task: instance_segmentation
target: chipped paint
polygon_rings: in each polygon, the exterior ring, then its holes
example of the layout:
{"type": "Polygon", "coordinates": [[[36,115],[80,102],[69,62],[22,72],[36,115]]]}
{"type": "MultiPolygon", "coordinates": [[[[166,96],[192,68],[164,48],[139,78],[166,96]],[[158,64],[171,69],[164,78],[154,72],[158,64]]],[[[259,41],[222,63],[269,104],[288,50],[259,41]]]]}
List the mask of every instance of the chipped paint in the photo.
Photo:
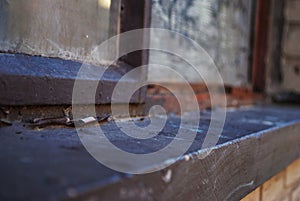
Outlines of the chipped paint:
{"type": "Polygon", "coordinates": [[[228,196],[224,199],[225,201],[231,198],[231,196],[242,188],[249,187],[251,187],[254,183],[253,179],[252,181],[249,182],[244,184],[239,185],[238,187],[228,194],[228,196]]]}
{"type": "Polygon", "coordinates": [[[169,171],[168,169],[166,173],[162,178],[162,180],[166,183],[170,183],[172,178],[172,171],[170,168],[169,171]]]}

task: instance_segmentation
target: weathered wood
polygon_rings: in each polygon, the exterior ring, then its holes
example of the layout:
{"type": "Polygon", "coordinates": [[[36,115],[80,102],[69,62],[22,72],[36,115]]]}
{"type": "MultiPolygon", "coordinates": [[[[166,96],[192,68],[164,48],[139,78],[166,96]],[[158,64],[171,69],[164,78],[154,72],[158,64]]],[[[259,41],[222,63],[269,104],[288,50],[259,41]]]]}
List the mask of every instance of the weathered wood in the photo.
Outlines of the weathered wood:
{"type": "MultiPolygon", "coordinates": [[[[278,172],[300,156],[300,108],[264,107],[244,108],[228,111],[226,124],[217,146],[211,147],[212,151],[207,157],[202,158],[204,150],[199,150],[203,141],[203,136],[200,132],[197,136],[193,145],[186,156],[176,160],[175,164],[166,169],[154,173],[136,176],[122,174],[111,170],[98,163],[89,155],[80,142],[74,129],[57,129],[29,130],[16,123],[12,126],[0,128],[0,158],[2,162],[0,169],[0,200],[59,200],[63,199],[72,200],[204,200],[238,200],[278,172]]],[[[172,139],[177,130],[172,126],[180,124],[176,117],[171,117],[172,125],[168,124],[155,143],[150,141],[137,143],[133,140],[129,139],[116,129],[112,123],[105,124],[101,127],[111,133],[110,137],[112,142],[126,150],[133,153],[147,153],[162,147],[172,139]]],[[[204,112],[199,126],[201,130],[206,131],[209,124],[210,112],[204,112]]],[[[111,148],[102,146],[104,153],[111,148]]],[[[138,124],[147,123],[138,120],[138,124]]],[[[153,164],[158,167],[162,164],[153,164]]]]}
{"type": "MultiPolygon", "coordinates": [[[[0,105],[59,105],[63,104],[68,105],[72,104],[72,98],[74,83],[78,72],[82,65],[82,63],[73,61],[50,58],[32,56],[28,56],[20,54],[0,54],[0,105]]],[[[118,83],[120,79],[131,67],[124,63],[120,63],[121,68],[111,67],[106,70],[96,66],[91,66],[90,70],[85,77],[80,79],[83,85],[87,87],[99,84],[95,96],[95,104],[107,104],[111,103],[111,98],[114,87],[118,83]],[[104,76],[99,77],[100,73],[104,76]]],[[[133,77],[123,83],[129,86],[139,81],[139,78],[133,77]]],[[[140,94],[136,92],[131,99],[132,103],[140,103],[140,94]]],[[[91,104],[86,102],[82,102],[82,104],[91,104]]]]}
{"type": "Polygon", "coordinates": [[[281,69],[282,59],[281,57],[282,53],[282,43],[284,23],[284,16],[283,18],[284,13],[285,1],[277,0],[272,0],[271,6],[270,23],[270,27],[268,37],[267,65],[266,68],[266,91],[270,93],[276,93],[282,87],[279,87],[282,81],[282,67],[281,69]]]}
{"type": "MultiPolygon", "coordinates": [[[[133,0],[121,0],[121,19],[120,32],[122,33],[136,29],[149,28],[151,23],[151,0],[141,0],[137,1],[133,0]]],[[[126,55],[122,57],[122,60],[131,65],[135,67],[148,64],[149,55],[148,54],[148,50],[140,50],[126,55]]],[[[136,39],[136,43],[140,44],[141,48],[146,46],[143,44],[149,44],[149,40],[150,34],[145,31],[141,31],[140,36],[136,39]]],[[[125,46],[130,44],[132,41],[128,44],[128,41],[120,41],[120,48],[123,44],[125,46]]]]}
{"type": "MultiPolygon", "coordinates": [[[[148,0],[141,0],[137,1],[133,0],[121,0],[120,33],[122,33],[138,29],[142,30],[138,33],[134,42],[140,50],[124,55],[119,59],[134,67],[138,67],[140,66],[147,65],[149,60],[149,50],[142,48],[149,46],[150,38],[150,33],[147,31],[141,29],[146,28],[150,28],[151,22],[151,11],[152,1],[148,0]]],[[[132,44],[133,41],[128,41],[121,38],[119,42],[119,51],[121,52],[122,47],[133,45],[132,44]]],[[[145,102],[146,94],[146,87],[142,87],[139,92],[139,99],[140,103],[145,102]]],[[[139,74],[139,79],[143,81],[147,79],[148,72],[142,69],[139,74]]]]}
{"type": "MultiPolygon", "coordinates": [[[[86,21],[86,18],[80,16],[84,14],[92,15],[83,11],[79,12],[80,8],[87,8],[80,2],[76,2],[70,6],[66,6],[64,2],[48,2],[36,8],[29,3],[24,2],[20,4],[12,2],[0,2],[4,6],[0,8],[3,20],[0,19],[0,26],[3,30],[0,34],[0,40],[1,52],[7,52],[22,53],[34,55],[41,55],[51,57],[57,57],[70,60],[89,62],[104,67],[104,62],[94,61],[98,59],[91,58],[91,52],[94,47],[105,40],[122,32],[140,28],[149,27],[150,23],[151,1],[124,1],[123,4],[126,4],[126,10],[120,15],[121,0],[111,2],[111,8],[104,8],[99,1],[88,2],[88,7],[91,7],[92,13],[100,14],[104,18],[93,17],[94,22],[88,23],[70,23],[70,19],[75,19],[80,18],[79,21],[86,21]],[[19,26],[17,21],[17,26],[8,23],[9,16],[20,20],[18,21],[26,20],[30,22],[29,26],[23,28],[24,23],[19,26]],[[56,17],[62,17],[63,21],[50,19],[48,15],[53,14],[53,9],[45,9],[49,7],[53,7],[56,13],[56,17]],[[52,26],[59,27],[66,24],[65,29],[54,29],[50,30],[52,26]],[[34,34],[27,34],[29,27],[34,34]],[[4,32],[9,24],[11,29],[4,33],[4,32]],[[48,32],[45,34],[40,32],[42,30],[48,32]],[[3,39],[8,38],[10,41],[4,41],[3,39]],[[25,12],[18,12],[21,8],[25,12]],[[41,17],[36,18],[33,14],[41,17]],[[16,41],[19,37],[21,42],[16,41]],[[81,33],[88,31],[89,33],[81,33]]],[[[0,98],[0,104],[5,105],[50,105],[71,104],[74,79],[74,74],[76,74],[81,64],[76,62],[53,59],[21,56],[17,57],[5,55],[0,55],[0,75],[1,83],[0,87],[1,93],[0,98]],[[6,68],[10,68],[16,70],[7,75],[6,68]],[[27,61],[32,65],[35,67],[30,66],[27,61]],[[34,73],[31,69],[35,69],[34,73]],[[35,77],[38,73],[39,77],[35,77]]],[[[94,68],[94,75],[89,75],[92,77],[82,81],[88,86],[99,80],[99,88],[96,97],[96,104],[110,104],[112,91],[120,78],[120,71],[122,76],[132,68],[120,61],[120,68],[109,70],[105,73],[107,79],[94,78],[101,69],[94,68]]],[[[125,61],[135,67],[148,63],[148,50],[143,50],[136,54],[130,54],[125,61]]],[[[144,87],[134,94],[131,103],[141,103],[145,101],[146,88],[144,87]]],[[[108,60],[115,59],[115,54],[122,45],[126,45],[127,41],[116,41],[117,44],[108,50],[111,56],[108,60]]],[[[148,72],[140,72],[139,76],[133,78],[126,83],[130,85],[136,83],[140,80],[145,80],[148,72]]],[[[140,38],[142,43],[147,43],[149,39],[149,34],[143,33],[140,38]]]]}

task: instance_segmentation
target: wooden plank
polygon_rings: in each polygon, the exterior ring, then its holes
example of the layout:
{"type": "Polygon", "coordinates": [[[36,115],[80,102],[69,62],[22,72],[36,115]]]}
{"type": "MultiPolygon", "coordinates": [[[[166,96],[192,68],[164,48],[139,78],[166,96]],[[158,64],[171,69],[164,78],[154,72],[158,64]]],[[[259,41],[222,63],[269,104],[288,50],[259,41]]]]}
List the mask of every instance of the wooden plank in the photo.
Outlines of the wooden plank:
{"type": "MultiPolygon", "coordinates": [[[[121,16],[120,33],[122,33],[133,30],[145,28],[150,28],[151,24],[152,1],[148,0],[141,0],[137,1],[133,0],[121,0],[121,16]]],[[[123,56],[119,59],[125,62],[134,67],[138,67],[140,66],[147,65],[149,60],[149,52],[146,48],[142,50],[133,52],[123,56]]],[[[135,41],[141,48],[149,45],[150,39],[150,33],[144,30],[140,32],[135,41]]],[[[140,95],[139,99],[140,103],[144,103],[146,98],[146,94],[147,88],[143,86],[139,91],[140,95]]],[[[142,69],[138,78],[142,81],[147,80],[147,76],[148,72],[142,69]]],[[[121,49],[122,46],[130,45],[131,42],[125,40],[121,40],[119,45],[121,49]]]]}
{"type": "MultiPolygon", "coordinates": [[[[122,0],[121,7],[121,23],[120,32],[122,33],[136,29],[149,28],[151,24],[151,7],[152,3],[148,0],[141,0],[137,1],[133,0],[122,0]]],[[[147,50],[141,50],[143,51],[138,51],[131,53],[127,55],[122,58],[125,62],[135,67],[147,64],[149,55],[147,50]]],[[[139,38],[136,38],[136,42],[141,44],[142,48],[144,43],[149,43],[149,33],[145,32],[141,32],[139,38]]],[[[127,45],[128,41],[120,41],[120,46],[127,45]]]]}
{"type": "Polygon", "coordinates": [[[276,93],[282,87],[279,87],[283,79],[281,69],[282,59],[281,54],[282,56],[282,43],[284,24],[284,13],[285,1],[277,0],[272,0],[271,7],[270,21],[270,25],[268,43],[268,47],[267,58],[268,62],[266,68],[267,68],[266,75],[266,91],[269,92],[276,93]]]}
{"type": "Polygon", "coordinates": [[[145,175],[135,176],[105,187],[101,189],[92,191],[86,194],[70,200],[79,200],[97,197],[102,200],[137,200],[141,199],[158,200],[202,200],[206,201],[217,200],[239,200],[255,189],[287,166],[295,160],[300,157],[300,138],[298,134],[300,127],[300,122],[293,124],[289,124],[269,130],[256,133],[238,140],[235,140],[214,148],[208,157],[201,159],[202,151],[190,156],[188,161],[184,160],[178,162],[174,165],[165,170],[158,172],[145,175]],[[168,171],[171,178],[167,183],[164,179],[168,171]]]}
{"type": "MultiPolygon", "coordinates": [[[[0,54],[0,105],[71,105],[73,92],[74,83],[77,78],[77,74],[83,63],[66,60],[50,58],[22,55],[23,54],[0,54]]],[[[122,68],[111,67],[106,70],[96,66],[91,66],[90,70],[87,74],[85,78],[79,79],[83,86],[87,87],[92,86],[98,86],[95,96],[95,104],[110,104],[113,90],[120,79],[131,67],[124,63],[120,63],[122,68]],[[104,76],[99,77],[100,73],[104,76]]],[[[139,78],[132,77],[128,80],[125,80],[123,84],[130,86],[138,82],[139,78]]],[[[131,103],[140,103],[140,98],[138,92],[132,96],[131,103]]],[[[80,104],[92,104],[87,102],[83,102],[80,104]]],[[[84,96],[84,91],[82,95],[84,96]]]]}
{"type": "MultiPolygon", "coordinates": [[[[11,126],[0,128],[0,158],[2,162],[0,169],[0,200],[88,200],[92,199],[101,200],[238,200],[274,175],[300,156],[300,108],[268,107],[269,106],[244,108],[228,111],[226,124],[217,146],[211,147],[212,151],[207,157],[202,158],[204,150],[199,149],[203,141],[200,133],[186,156],[175,160],[175,164],[163,170],[149,174],[141,175],[127,175],[113,171],[105,167],[92,158],[84,148],[79,140],[75,130],[62,128],[48,128],[41,130],[31,130],[16,122],[11,126]]],[[[176,116],[171,118],[173,126],[167,123],[166,128],[161,134],[158,141],[148,143],[134,144],[134,140],[128,138],[118,131],[111,122],[101,126],[112,134],[110,140],[119,146],[132,153],[137,152],[150,152],[169,142],[170,138],[174,133],[174,121],[177,126],[176,116]]],[[[210,121],[205,120],[211,115],[207,112],[202,114],[204,120],[200,122],[200,128],[205,131],[210,121]]],[[[107,152],[111,147],[102,146],[103,151],[107,152]]],[[[143,124],[143,121],[137,120],[137,124],[143,124]]],[[[189,127],[187,122],[183,127],[189,127]]],[[[162,164],[152,164],[158,167],[162,164]]],[[[137,160],[137,164],[144,164],[137,160]]]]}

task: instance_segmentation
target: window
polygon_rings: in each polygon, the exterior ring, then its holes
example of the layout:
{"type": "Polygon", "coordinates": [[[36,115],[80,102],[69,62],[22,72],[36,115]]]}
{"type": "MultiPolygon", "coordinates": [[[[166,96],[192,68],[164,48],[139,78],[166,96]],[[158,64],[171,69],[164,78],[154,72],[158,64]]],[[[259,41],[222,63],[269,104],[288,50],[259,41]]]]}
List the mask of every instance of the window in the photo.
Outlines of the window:
{"type": "MultiPolygon", "coordinates": [[[[82,61],[88,61],[95,65],[95,73],[102,70],[101,65],[88,56],[94,46],[98,45],[108,38],[122,32],[149,26],[150,22],[150,1],[119,0],[113,1],[105,0],[71,1],[47,0],[41,1],[31,0],[29,1],[0,1],[0,49],[2,53],[0,57],[0,75],[1,79],[0,90],[0,104],[5,105],[48,105],[71,104],[73,83],[82,61]]],[[[96,104],[105,104],[110,102],[109,95],[114,85],[121,76],[133,68],[147,62],[147,52],[141,51],[132,53],[121,58],[117,64],[118,68],[112,67],[109,71],[109,75],[101,81],[101,93],[96,100],[96,104]]],[[[140,95],[133,99],[132,103],[139,103],[143,101],[142,89],[140,95]]],[[[118,47],[125,41],[121,41],[111,51],[118,51],[118,47]]],[[[95,77],[94,81],[100,81],[95,77]]],[[[142,35],[140,41],[144,40],[142,35]]]]}

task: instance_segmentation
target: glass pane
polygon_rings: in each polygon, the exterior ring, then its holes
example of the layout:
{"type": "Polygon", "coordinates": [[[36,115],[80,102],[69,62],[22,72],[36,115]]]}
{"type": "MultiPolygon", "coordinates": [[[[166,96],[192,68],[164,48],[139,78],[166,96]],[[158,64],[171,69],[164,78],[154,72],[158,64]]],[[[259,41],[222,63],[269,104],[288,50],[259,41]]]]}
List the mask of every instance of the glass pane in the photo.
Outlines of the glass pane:
{"type": "MultiPolygon", "coordinates": [[[[247,83],[247,73],[249,49],[250,21],[252,9],[252,0],[187,0],[183,1],[179,0],[153,0],[152,17],[152,27],[159,28],[166,28],[180,33],[194,40],[205,49],[215,62],[225,82],[232,85],[243,85],[247,83]]],[[[162,54],[150,52],[150,61],[168,61],[169,65],[179,69],[187,65],[173,56],[161,58],[162,54]]],[[[168,74],[164,74],[159,68],[150,68],[149,73],[149,79],[156,81],[174,81],[172,77],[168,74]]],[[[181,71],[187,80],[191,82],[199,82],[199,76],[195,76],[194,71],[185,70],[181,71]]],[[[185,51],[190,51],[190,54],[194,54],[193,50],[188,46],[181,44],[185,51]]],[[[151,40],[170,40],[171,44],[174,38],[163,39],[154,37],[151,40]]],[[[204,67],[206,58],[198,65],[204,67]]]]}
{"type": "Polygon", "coordinates": [[[83,61],[84,60],[93,60],[90,56],[91,49],[98,45],[109,37],[110,34],[115,35],[109,30],[117,30],[112,27],[117,26],[116,22],[110,21],[110,14],[112,13],[110,0],[30,0],[0,0],[0,51],[9,51],[34,55],[38,55],[83,61]]]}

